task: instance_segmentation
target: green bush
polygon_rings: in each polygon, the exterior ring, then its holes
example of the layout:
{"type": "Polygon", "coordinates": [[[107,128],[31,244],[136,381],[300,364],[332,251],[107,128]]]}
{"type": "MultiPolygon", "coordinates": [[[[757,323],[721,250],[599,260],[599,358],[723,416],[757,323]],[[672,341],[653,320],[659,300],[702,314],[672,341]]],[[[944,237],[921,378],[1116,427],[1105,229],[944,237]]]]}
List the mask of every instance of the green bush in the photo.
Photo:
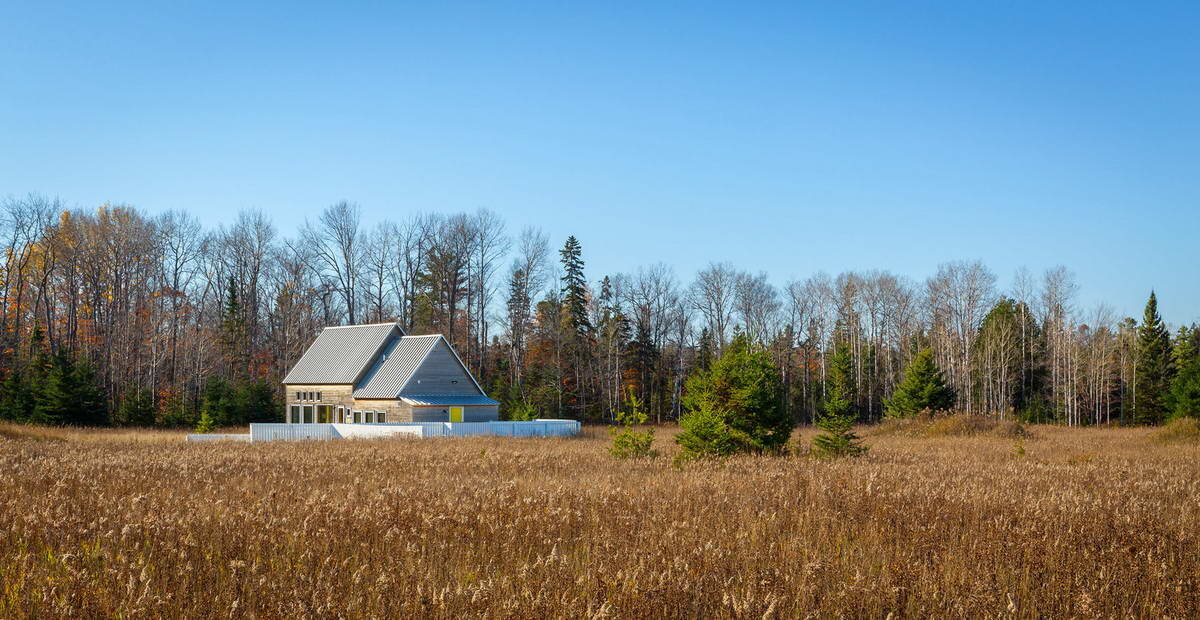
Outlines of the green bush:
{"type": "Polygon", "coordinates": [[[679,456],[683,459],[695,458],[705,456],[726,456],[740,452],[754,451],[755,443],[748,434],[730,426],[726,420],[726,416],[718,412],[708,403],[703,403],[699,409],[691,411],[681,417],[680,424],[684,431],[677,436],[676,441],[683,449],[679,456]]]}
{"type": "Polygon", "coordinates": [[[506,418],[511,421],[531,421],[538,418],[538,413],[536,407],[531,403],[524,401],[517,401],[508,407],[506,418]]]}

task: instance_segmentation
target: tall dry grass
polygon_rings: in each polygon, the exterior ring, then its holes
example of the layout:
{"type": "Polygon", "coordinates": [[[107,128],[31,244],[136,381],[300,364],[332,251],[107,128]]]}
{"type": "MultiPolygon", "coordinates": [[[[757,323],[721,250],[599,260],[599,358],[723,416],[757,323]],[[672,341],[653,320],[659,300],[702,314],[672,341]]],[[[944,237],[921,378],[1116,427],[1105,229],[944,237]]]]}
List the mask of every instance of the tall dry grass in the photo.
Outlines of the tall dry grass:
{"type": "Polygon", "coordinates": [[[1011,439],[982,435],[955,437],[867,436],[872,451],[858,460],[828,461],[796,457],[745,457],[673,468],[669,434],[660,431],[661,457],[619,462],[606,454],[607,433],[591,428],[579,439],[472,439],[260,444],[183,444],[180,436],[68,431],[58,440],[0,438],[0,617],[627,617],[968,616],[972,617],[1115,616],[1195,617],[1200,609],[1200,456],[1196,444],[1154,442],[1149,431],[1040,427],[1016,454],[1011,439]]]}

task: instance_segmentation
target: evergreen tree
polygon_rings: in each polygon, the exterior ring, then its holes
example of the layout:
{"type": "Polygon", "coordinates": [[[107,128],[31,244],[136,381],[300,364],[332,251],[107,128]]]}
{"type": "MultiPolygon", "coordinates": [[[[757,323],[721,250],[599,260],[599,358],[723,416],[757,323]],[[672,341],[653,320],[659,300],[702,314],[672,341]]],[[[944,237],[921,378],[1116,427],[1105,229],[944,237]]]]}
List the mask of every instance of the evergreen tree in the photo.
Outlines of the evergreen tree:
{"type": "Polygon", "coordinates": [[[1166,415],[1166,406],[1165,399],[1174,374],[1170,335],[1157,310],[1156,294],[1152,292],[1146,305],[1142,324],[1139,328],[1134,409],[1135,421],[1140,424],[1157,424],[1162,422],[1166,415]]]}
{"type": "Polygon", "coordinates": [[[249,371],[249,345],[244,317],[244,312],[239,298],[235,279],[231,275],[229,279],[225,305],[223,309],[220,336],[220,343],[230,366],[231,375],[235,377],[243,376],[249,371]]]}
{"type": "Polygon", "coordinates": [[[845,413],[851,416],[851,421],[857,421],[858,417],[857,398],[857,391],[852,354],[845,340],[836,340],[834,346],[834,351],[829,359],[826,386],[826,395],[837,394],[847,402],[845,413]]]}
{"type": "Polygon", "coordinates": [[[44,385],[53,366],[52,360],[46,349],[44,339],[44,333],[39,324],[35,324],[32,331],[30,344],[31,348],[31,358],[27,380],[27,408],[22,419],[31,420],[36,420],[36,407],[38,396],[43,391],[44,385]]]}
{"type": "Polygon", "coordinates": [[[703,327],[701,332],[699,345],[697,350],[694,367],[694,372],[702,373],[706,372],[710,369],[713,359],[715,346],[714,345],[713,338],[707,327],[703,327]]]}
{"type": "Polygon", "coordinates": [[[886,406],[887,415],[891,417],[910,417],[925,410],[936,411],[947,410],[954,406],[955,396],[953,389],[946,383],[941,371],[934,362],[931,349],[923,349],[918,353],[905,370],[904,377],[886,406]]]}
{"type": "Polygon", "coordinates": [[[1181,370],[1185,368],[1194,361],[1200,360],[1200,325],[1194,324],[1190,326],[1186,325],[1180,327],[1173,346],[1174,368],[1181,370]]]}
{"type": "Polygon", "coordinates": [[[217,426],[230,425],[236,423],[238,416],[238,410],[234,391],[226,381],[219,377],[210,377],[203,388],[201,395],[200,413],[201,417],[206,416],[217,426]]]}
{"type": "Polygon", "coordinates": [[[76,400],[77,390],[75,383],[76,376],[70,358],[64,355],[52,356],[37,391],[33,395],[34,406],[31,421],[36,423],[49,425],[75,422],[78,404],[76,400]]]}
{"type": "Polygon", "coordinates": [[[569,236],[560,254],[564,273],[562,277],[562,287],[563,321],[578,337],[586,337],[592,329],[587,314],[587,291],[581,245],[574,236],[569,236]]]}
{"type": "Polygon", "coordinates": [[[254,422],[269,422],[281,420],[282,403],[278,402],[276,390],[264,379],[242,381],[238,386],[234,395],[234,402],[230,416],[224,423],[232,425],[242,425],[254,422]]]}
{"type": "Polygon", "coordinates": [[[18,368],[14,367],[8,373],[0,387],[0,419],[19,421],[27,420],[32,413],[34,402],[25,374],[18,368]]]}
{"type": "Polygon", "coordinates": [[[71,423],[94,426],[108,424],[107,404],[103,391],[97,382],[94,368],[88,359],[82,358],[72,364],[75,410],[71,423]]]}
{"type": "Polygon", "coordinates": [[[854,388],[852,360],[848,348],[839,341],[830,360],[830,371],[823,411],[817,421],[817,425],[823,432],[813,438],[813,449],[818,456],[827,457],[856,456],[865,452],[867,448],[861,445],[858,437],[852,430],[857,417],[854,402],[854,388]]]}
{"type": "Polygon", "coordinates": [[[115,412],[115,420],[118,424],[126,426],[152,426],[155,422],[155,405],[153,396],[149,390],[130,386],[126,390],[115,412]]]}
{"type": "Polygon", "coordinates": [[[753,352],[745,335],[739,333],[708,372],[693,376],[687,382],[683,403],[688,412],[682,416],[680,423],[684,430],[675,440],[683,447],[685,456],[723,455],[735,452],[769,452],[779,450],[786,444],[794,424],[781,404],[782,388],[778,369],[767,352],[753,352]]]}
{"type": "Polygon", "coordinates": [[[1178,374],[1174,379],[1166,397],[1166,403],[1172,417],[1185,417],[1200,418],[1200,359],[1194,357],[1178,374]]]}

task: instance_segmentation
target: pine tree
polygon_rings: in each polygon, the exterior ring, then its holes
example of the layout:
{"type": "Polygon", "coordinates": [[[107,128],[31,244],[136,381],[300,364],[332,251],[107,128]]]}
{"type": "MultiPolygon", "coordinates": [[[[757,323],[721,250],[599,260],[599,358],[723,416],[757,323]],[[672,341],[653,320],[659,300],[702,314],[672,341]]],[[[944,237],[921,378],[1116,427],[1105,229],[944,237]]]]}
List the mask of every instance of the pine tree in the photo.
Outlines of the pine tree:
{"type": "Polygon", "coordinates": [[[560,254],[564,273],[562,277],[562,289],[563,319],[565,324],[580,337],[586,337],[591,331],[591,326],[587,315],[587,291],[581,245],[574,236],[569,236],[560,254]]]}
{"type": "Polygon", "coordinates": [[[1138,332],[1138,353],[1137,357],[1134,414],[1135,421],[1140,424],[1157,424],[1163,421],[1167,414],[1165,399],[1174,374],[1170,335],[1157,310],[1157,302],[1155,293],[1151,292],[1145,310],[1142,324],[1138,332]]]}
{"type": "Polygon", "coordinates": [[[905,370],[904,377],[894,393],[892,398],[886,405],[887,415],[891,417],[910,417],[925,410],[936,411],[947,410],[954,406],[955,396],[953,389],[946,383],[941,371],[934,362],[931,350],[923,349],[918,353],[905,370]]]}
{"type": "Polygon", "coordinates": [[[839,341],[830,360],[830,371],[823,411],[817,421],[817,426],[824,432],[813,438],[813,449],[818,456],[827,457],[856,456],[865,452],[867,448],[861,444],[859,438],[852,430],[857,417],[854,402],[854,388],[852,360],[847,347],[839,341]]]}
{"type": "Polygon", "coordinates": [[[587,416],[589,404],[587,398],[589,391],[585,383],[585,373],[593,347],[592,336],[593,328],[587,314],[588,297],[580,244],[574,236],[570,236],[560,253],[563,270],[560,327],[563,331],[563,350],[562,387],[565,403],[572,411],[569,415],[579,418],[587,416]]]}

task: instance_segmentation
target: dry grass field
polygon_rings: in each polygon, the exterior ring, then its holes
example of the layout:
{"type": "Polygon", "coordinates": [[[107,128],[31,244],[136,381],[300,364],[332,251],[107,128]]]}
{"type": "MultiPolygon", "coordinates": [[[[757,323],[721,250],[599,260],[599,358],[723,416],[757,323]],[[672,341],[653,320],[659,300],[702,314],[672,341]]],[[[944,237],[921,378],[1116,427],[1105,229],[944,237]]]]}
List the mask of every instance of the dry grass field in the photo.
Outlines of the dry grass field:
{"type": "Polygon", "coordinates": [[[258,444],[184,444],[180,433],[3,428],[0,438],[0,617],[592,617],[1080,617],[1113,616],[1196,617],[1200,610],[1200,451],[1195,441],[1160,442],[1148,430],[1036,427],[1025,439],[1003,429],[968,436],[924,434],[903,428],[865,429],[870,452],[858,460],[829,462],[803,456],[738,458],[674,468],[668,430],[659,430],[659,458],[621,463],[608,456],[604,429],[589,429],[578,439],[470,439],[258,444]]]}

